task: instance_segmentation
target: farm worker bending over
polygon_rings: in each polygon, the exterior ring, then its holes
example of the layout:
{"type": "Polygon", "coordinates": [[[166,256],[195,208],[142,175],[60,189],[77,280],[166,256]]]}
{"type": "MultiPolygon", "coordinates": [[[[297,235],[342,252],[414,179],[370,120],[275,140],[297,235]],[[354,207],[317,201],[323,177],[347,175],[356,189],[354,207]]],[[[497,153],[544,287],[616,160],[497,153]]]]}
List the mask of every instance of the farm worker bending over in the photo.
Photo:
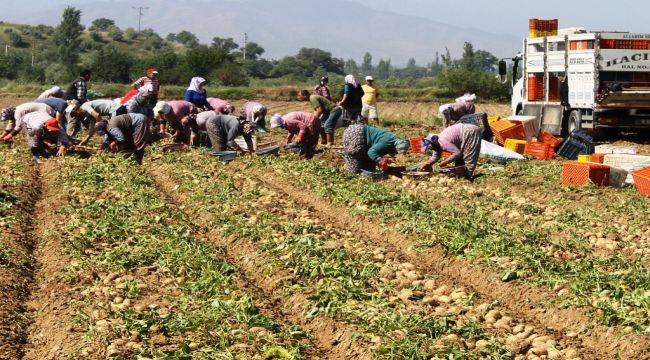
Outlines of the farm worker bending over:
{"type": "Polygon", "coordinates": [[[96,99],[98,100],[87,101],[76,111],[75,116],[79,118],[87,117],[89,122],[88,127],[88,135],[81,141],[80,145],[84,145],[88,143],[94,134],[96,123],[102,120],[102,117],[113,117],[121,114],[125,112],[125,110],[118,102],[107,99],[96,99]]]}
{"type": "Polygon", "coordinates": [[[64,100],[60,98],[50,97],[51,98],[36,99],[33,103],[40,103],[45,104],[52,108],[56,113],[56,118],[62,128],[66,129],[67,122],[66,115],[70,113],[73,109],[78,108],[78,102],[75,100],[64,100]],[[66,110],[70,107],[70,111],[66,111],[66,110]]]}
{"type": "Polygon", "coordinates": [[[377,100],[379,96],[379,92],[374,84],[374,80],[372,76],[368,76],[365,78],[366,84],[362,86],[364,94],[362,98],[362,108],[361,115],[364,120],[367,124],[369,120],[373,120],[376,122],[378,122],[377,100]]]}
{"type": "Polygon", "coordinates": [[[321,126],[321,144],[334,145],[334,131],[339,120],[342,114],[342,109],[326,98],[319,95],[310,95],[309,91],[305,90],[302,90],[297,98],[301,101],[309,101],[314,111],[313,113],[315,118],[320,120],[321,126]]]}
{"type": "Polygon", "coordinates": [[[16,108],[14,107],[6,107],[8,108],[3,108],[0,113],[0,121],[6,121],[8,122],[5,129],[1,135],[0,133],[0,141],[4,141],[5,136],[11,133],[15,125],[15,120],[14,120],[16,108]]]}
{"type": "Polygon", "coordinates": [[[145,86],[150,85],[153,93],[151,100],[154,104],[157,101],[159,93],[160,87],[158,76],[159,76],[159,72],[153,67],[149,67],[146,72],[146,76],[144,76],[135,81],[132,85],[134,89],[138,90],[145,86]]]}
{"type": "Polygon", "coordinates": [[[49,157],[54,155],[61,156],[65,155],[66,151],[66,147],[69,143],[69,138],[60,126],[57,120],[52,117],[50,113],[42,111],[36,111],[24,115],[17,122],[15,132],[20,132],[24,127],[26,131],[27,143],[34,158],[38,161],[38,157],[49,157]]]}
{"type": "Polygon", "coordinates": [[[430,159],[420,166],[420,170],[427,170],[440,159],[443,151],[449,152],[453,155],[439,162],[442,167],[454,162],[456,166],[464,166],[466,169],[466,177],[471,178],[476,167],[480,153],[481,145],[481,130],[478,126],[467,124],[454,124],[441,132],[440,135],[430,135],[424,140],[427,147],[433,149],[433,154],[430,159]]]}
{"type": "Polygon", "coordinates": [[[158,117],[162,120],[160,126],[160,133],[167,133],[167,124],[173,131],[172,136],[175,142],[184,142],[189,141],[189,135],[187,132],[186,128],[183,124],[183,120],[187,121],[186,117],[187,117],[191,114],[197,114],[197,109],[194,104],[183,100],[175,100],[167,102],[159,101],[154,108],[154,116],[158,117]]]}
{"type": "Polygon", "coordinates": [[[240,136],[243,136],[250,154],[254,153],[254,146],[252,136],[254,130],[254,126],[251,122],[229,115],[223,115],[213,111],[207,111],[196,115],[196,121],[198,129],[207,131],[212,147],[214,151],[225,151],[229,149],[241,152],[246,152],[236,143],[235,139],[240,136]]]}
{"type": "Polygon", "coordinates": [[[64,94],[63,90],[61,87],[57,86],[53,86],[53,87],[42,92],[37,98],[37,99],[58,98],[63,98],[64,94]]]}
{"type": "Polygon", "coordinates": [[[364,95],[364,91],[353,75],[347,75],[345,78],[345,84],[343,88],[343,96],[341,100],[338,104],[340,106],[345,110],[344,118],[351,122],[358,122],[361,116],[362,104],[362,98],[364,95]]]}
{"type": "Polygon", "coordinates": [[[212,110],[211,106],[207,100],[207,91],[203,88],[207,82],[203,77],[199,77],[192,78],[189,86],[185,92],[184,96],[184,100],[193,104],[200,110],[212,110]]]}
{"type": "Polygon", "coordinates": [[[333,101],[330,91],[329,86],[328,88],[329,79],[326,75],[320,78],[319,85],[317,85],[314,89],[314,94],[325,97],[326,98],[331,101],[333,101]]]}
{"type": "Polygon", "coordinates": [[[265,119],[267,114],[267,108],[263,104],[256,102],[247,102],[242,106],[240,117],[254,124],[257,130],[266,131],[266,123],[265,119]]]}
{"type": "Polygon", "coordinates": [[[38,112],[46,112],[52,118],[56,116],[56,111],[46,104],[31,102],[22,104],[15,108],[10,108],[3,110],[3,120],[8,121],[1,139],[7,141],[11,141],[15,135],[19,133],[22,128],[21,122],[23,117],[29,113],[38,112]]]}
{"type": "Polygon", "coordinates": [[[362,170],[373,171],[377,165],[383,172],[388,169],[388,161],[385,155],[392,155],[398,153],[404,153],[408,152],[410,145],[408,141],[400,138],[390,132],[374,127],[363,124],[353,124],[346,129],[343,136],[344,157],[347,171],[353,174],[358,174],[362,170]]]}
{"type": "Polygon", "coordinates": [[[476,94],[466,94],[461,97],[457,99],[455,103],[451,104],[447,104],[440,106],[439,110],[443,123],[443,129],[453,124],[462,118],[463,116],[473,114],[475,113],[475,106],[476,94]]]}
{"type": "Polygon", "coordinates": [[[78,78],[70,84],[64,96],[65,100],[70,100],[74,99],[78,101],[82,105],[87,99],[87,82],[90,81],[91,75],[91,70],[84,70],[80,73],[80,77],[78,78]]]}
{"type": "Polygon", "coordinates": [[[214,110],[224,115],[233,114],[235,110],[235,107],[227,101],[222,99],[216,98],[208,98],[207,100],[214,110]]]}
{"type": "Polygon", "coordinates": [[[271,129],[279,127],[288,131],[287,144],[288,148],[294,148],[298,150],[299,154],[304,155],[310,159],[313,155],[317,145],[320,131],[320,121],[314,117],[313,113],[305,112],[292,112],[283,116],[279,114],[274,115],[271,119],[271,129]]]}
{"type": "Polygon", "coordinates": [[[107,121],[101,121],[96,126],[98,134],[103,135],[104,139],[101,149],[113,152],[121,151],[134,153],[136,162],[141,164],[144,155],[144,151],[148,141],[150,120],[144,115],[139,113],[129,113],[116,116],[107,121]]]}
{"type": "Polygon", "coordinates": [[[153,88],[151,84],[148,84],[138,89],[138,93],[129,100],[124,106],[127,113],[139,113],[147,116],[151,116],[153,112],[153,107],[156,106],[152,104],[151,100],[154,96],[153,88]]]}

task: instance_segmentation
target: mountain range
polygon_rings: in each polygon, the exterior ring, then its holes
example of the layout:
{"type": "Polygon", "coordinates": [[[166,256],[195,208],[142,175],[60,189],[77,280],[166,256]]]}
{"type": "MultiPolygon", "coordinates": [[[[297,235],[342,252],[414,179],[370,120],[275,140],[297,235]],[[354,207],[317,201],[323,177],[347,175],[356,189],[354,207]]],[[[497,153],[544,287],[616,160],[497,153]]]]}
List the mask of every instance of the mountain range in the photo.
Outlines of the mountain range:
{"type": "MultiPolygon", "coordinates": [[[[56,25],[60,20],[60,14],[67,4],[82,10],[82,21],[86,26],[93,20],[100,17],[112,18],[120,28],[138,27],[138,10],[133,8],[143,6],[142,28],[151,28],[163,36],[169,33],[187,30],[197,35],[202,42],[209,43],[214,36],[231,37],[241,44],[245,32],[249,39],[265,47],[265,58],[278,58],[296,53],[301,47],[315,47],[330,51],[335,57],[361,59],[366,50],[373,55],[375,62],[380,58],[391,59],[395,65],[405,64],[409,58],[415,58],[418,63],[425,64],[434,60],[436,52],[444,53],[447,47],[453,55],[460,55],[464,41],[470,41],[478,48],[488,50],[500,57],[512,55],[518,48],[520,40],[515,36],[495,34],[475,29],[462,22],[450,25],[423,18],[376,10],[358,3],[345,0],[165,0],[70,0],[66,2],[47,0],[34,0],[22,2],[2,0],[0,4],[8,2],[0,16],[0,20],[32,24],[56,25]]],[[[456,13],[451,19],[463,21],[456,13]]]]}

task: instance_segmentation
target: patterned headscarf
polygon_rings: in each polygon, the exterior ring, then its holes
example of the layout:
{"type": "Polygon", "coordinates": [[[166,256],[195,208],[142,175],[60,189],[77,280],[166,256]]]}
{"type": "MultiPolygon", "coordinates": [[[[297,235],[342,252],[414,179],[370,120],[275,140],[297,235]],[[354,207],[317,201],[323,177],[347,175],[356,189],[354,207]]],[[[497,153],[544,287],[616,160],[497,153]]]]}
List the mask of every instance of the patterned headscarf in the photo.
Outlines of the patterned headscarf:
{"type": "Polygon", "coordinates": [[[249,135],[253,133],[255,129],[255,127],[253,123],[244,119],[240,119],[239,118],[240,126],[244,135],[249,135]]]}
{"type": "Polygon", "coordinates": [[[3,108],[0,114],[0,120],[5,121],[10,120],[14,120],[16,108],[14,107],[3,108]]]}
{"type": "Polygon", "coordinates": [[[408,152],[410,148],[410,144],[409,141],[403,139],[399,139],[395,141],[395,147],[397,152],[401,154],[404,154],[408,152]]]}
{"type": "Polygon", "coordinates": [[[279,127],[283,127],[285,123],[283,118],[281,114],[276,114],[272,116],[270,120],[270,127],[273,128],[279,127]]]}
{"type": "Polygon", "coordinates": [[[355,88],[359,86],[359,84],[356,80],[354,76],[355,75],[350,74],[345,77],[345,83],[350,85],[354,87],[355,88]]]}

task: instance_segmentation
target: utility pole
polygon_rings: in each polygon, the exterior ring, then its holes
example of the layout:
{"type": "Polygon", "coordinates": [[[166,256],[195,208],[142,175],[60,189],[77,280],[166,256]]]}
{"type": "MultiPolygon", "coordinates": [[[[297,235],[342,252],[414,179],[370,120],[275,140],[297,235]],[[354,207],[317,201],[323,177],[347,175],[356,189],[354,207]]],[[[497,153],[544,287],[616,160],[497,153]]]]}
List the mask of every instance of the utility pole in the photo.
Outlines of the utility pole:
{"type": "Polygon", "coordinates": [[[35,59],[35,54],[36,40],[34,40],[32,49],[31,60],[31,65],[32,69],[34,67],[35,59]]]}
{"type": "Polygon", "coordinates": [[[248,37],[247,33],[244,33],[244,40],[243,53],[243,57],[244,63],[246,60],[246,49],[247,45],[248,37]]]}
{"type": "Polygon", "coordinates": [[[138,33],[142,32],[141,31],[141,19],[143,15],[143,10],[147,10],[150,8],[148,7],[144,7],[140,6],[138,7],[132,6],[133,9],[137,9],[138,11],[138,33]]]}
{"type": "Polygon", "coordinates": [[[8,48],[11,46],[7,44],[5,46],[5,57],[9,56],[8,55],[8,48]]]}

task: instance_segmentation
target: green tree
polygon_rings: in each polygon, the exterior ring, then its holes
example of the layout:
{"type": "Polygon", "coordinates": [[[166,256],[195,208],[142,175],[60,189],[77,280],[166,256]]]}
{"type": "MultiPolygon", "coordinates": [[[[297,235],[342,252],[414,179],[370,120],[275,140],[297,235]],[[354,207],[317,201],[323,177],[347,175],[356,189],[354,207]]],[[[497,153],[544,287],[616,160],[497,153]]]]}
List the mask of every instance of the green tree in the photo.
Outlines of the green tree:
{"type": "Polygon", "coordinates": [[[234,38],[228,38],[214,37],[212,41],[212,46],[219,48],[229,53],[239,48],[239,45],[232,39],[234,38]]]}
{"type": "Polygon", "coordinates": [[[0,77],[10,79],[16,79],[18,72],[20,68],[24,63],[24,59],[17,55],[10,52],[7,56],[0,56],[0,77]]]}
{"type": "Polygon", "coordinates": [[[361,72],[365,74],[369,74],[371,73],[373,69],[372,60],[373,60],[372,55],[368,52],[367,51],[364,55],[363,60],[361,67],[361,72]]]}
{"type": "Polygon", "coordinates": [[[315,71],[319,66],[327,70],[327,72],[339,74],[343,74],[343,67],[344,63],[342,59],[333,58],[331,53],[317,48],[302,48],[296,56],[296,60],[303,63],[303,68],[308,70],[307,76],[311,77],[315,71]]]}
{"type": "Polygon", "coordinates": [[[123,39],[123,33],[121,29],[119,27],[115,26],[111,26],[108,30],[108,32],[107,33],[110,38],[115,41],[122,41],[123,39]]]}
{"type": "Polygon", "coordinates": [[[93,76],[100,81],[122,83],[127,83],[131,80],[129,76],[134,63],[134,59],[130,54],[123,51],[111,44],[108,44],[90,55],[89,66],[93,72],[93,76]]]}
{"type": "Polygon", "coordinates": [[[392,72],[392,68],[391,61],[390,59],[387,60],[381,59],[378,64],[375,71],[377,75],[378,78],[382,79],[386,79],[390,77],[392,72]]]}
{"type": "Polygon", "coordinates": [[[90,37],[93,41],[98,42],[102,42],[103,40],[102,36],[99,32],[95,31],[91,31],[90,33],[90,37]]]}
{"type": "Polygon", "coordinates": [[[84,28],[83,27],[80,22],[81,13],[80,10],[67,6],[63,13],[61,22],[57,27],[55,34],[55,43],[58,47],[58,60],[67,68],[70,73],[73,73],[76,67],[80,52],[79,45],[79,38],[84,28]]]}
{"type": "Polygon", "coordinates": [[[359,69],[358,65],[354,59],[348,59],[344,64],[344,72],[347,74],[357,74],[359,73],[359,69]]]}
{"type": "Polygon", "coordinates": [[[232,62],[226,62],[216,70],[212,74],[211,78],[216,78],[222,85],[229,86],[246,86],[249,84],[249,80],[242,68],[242,67],[232,62]]]}
{"type": "Polygon", "coordinates": [[[30,44],[26,42],[21,35],[16,32],[12,32],[10,33],[9,34],[10,44],[14,47],[22,48],[30,46],[28,45],[30,44]]]}
{"type": "Polygon", "coordinates": [[[246,60],[256,60],[266,51],[260,45],[254,42],[248,42],[245,47],[246,53],[246,60]]]}
{"type": "Polygon", "coordinates": [[[175,33],[170,33],[166,36],[166,40],[172,42],[177,42],[177,34],[175,33]]]}
{"type": "Polygon", "coordinates": [[[475,53],[474,49],[473,44],[469,42],[464,42],[464,48],[462,57],[459,62],[459,66],[464,69],[471,70],[476,70],[475,57],[475,53]]]}
{"type": "Polygon", "coordinates": [[[107,18],[99,18],[94,20],[93,20],[90,27],[89,26],[89,30],[100,31],[108,31],[111,27],[115,26],[115,21],[107,18]]]}
{"type": "Polygon", "coordinates": [[[185,45],[188,47],[195,47],[199,45],[198,39],[195,34],[192,33],[184,30],[175,35],[175,41],[177,42],[185,45]]]}
{"type": "Polygon", "coordinates": [[[185,56],[185,64],[186,68],[198,76],[208,77],[212,72],[220,67],[230,60],[229,54],[222,49],[220,49],[213,47],[209,47],[205,45],[199,45],[189,50],[188,50],[185,56]]]}
{"type": "Polygon", "coordinates": [[[126,40],[131,41],[132,41],[138,38],[138,33],[134,28],[130,27],[124,31],[124,36],[126,40]]]}

